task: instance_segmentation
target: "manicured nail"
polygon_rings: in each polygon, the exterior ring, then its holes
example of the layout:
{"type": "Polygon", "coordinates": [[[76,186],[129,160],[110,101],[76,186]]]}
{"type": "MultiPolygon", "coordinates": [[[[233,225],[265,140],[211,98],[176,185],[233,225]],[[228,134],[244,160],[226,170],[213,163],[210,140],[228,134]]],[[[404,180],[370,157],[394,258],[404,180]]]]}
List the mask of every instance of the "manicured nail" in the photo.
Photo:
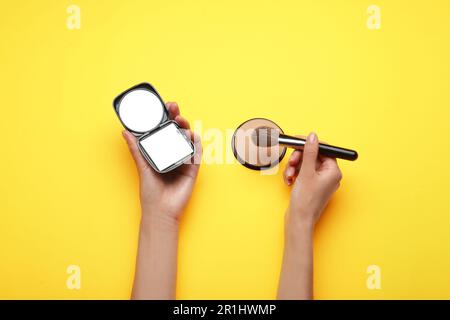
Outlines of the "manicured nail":
{"type": "Polygon", "coordinates": [[[311,132],[308,136],[308,141],[311,143],[315,143],[317,140],[317,136],[315,132],[311,132]]]}
{"type": "Polygon", "coordinates": [[[288,167],[285,174],[286,176],[286,183],[287,185],[291,185],[292,183],[293,177],[295,173],[295,168],[293,167],[288,167]]]}
{"type": "Polygon", "coordinates": [[[291,177],[293,176],[295,172],[295,168],[293,167],[288,167],[286,172],[286,176],[289,178],[293,178],[291,177]]]}

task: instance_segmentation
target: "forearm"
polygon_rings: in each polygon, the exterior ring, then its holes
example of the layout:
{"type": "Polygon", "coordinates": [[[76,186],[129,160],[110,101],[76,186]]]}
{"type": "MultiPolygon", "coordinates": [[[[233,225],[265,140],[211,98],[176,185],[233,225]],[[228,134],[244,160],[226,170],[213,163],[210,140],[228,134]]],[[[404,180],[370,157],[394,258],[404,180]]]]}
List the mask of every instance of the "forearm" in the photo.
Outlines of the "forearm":
{"type": "Polygon", "coordinates": [[[278,299],[295,299],[304,300],[313,298],[313,223],[306,221],[291,221],[294,220],[288,213],[287,217],[290,221],[286,222],[285,239],[285,244],[283,260],[278,291],[278,299]]]}
{"type": "Polygon", "coordinates": [[[136,269],[132,295],[132,299],[175,299],[176,278],[177,270],[178,227],[178,223],[173,219],[166,217],[155,217],[143,215],[140,227],[139,244],[136,265],[136,269]]]}

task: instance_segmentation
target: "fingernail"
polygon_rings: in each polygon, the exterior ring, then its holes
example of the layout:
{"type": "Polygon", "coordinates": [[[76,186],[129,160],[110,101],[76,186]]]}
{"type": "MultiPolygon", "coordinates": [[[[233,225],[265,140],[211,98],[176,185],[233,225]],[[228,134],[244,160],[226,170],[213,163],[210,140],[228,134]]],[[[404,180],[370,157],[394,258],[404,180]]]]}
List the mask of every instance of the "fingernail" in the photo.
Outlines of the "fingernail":
{"type": "Polygon", "coordinates": [[[290,178],[294,175],[295,170],[294,167],[289,167],[286,172],[287,177],[290,178]]]}
{"type": "Polygon", "coordinates": [[[123,130],[122,133],[122,135],[125,139],[127,137],[126,130],[123,130]]]}
{"type": "Polygon", "coordinates": [[[295,168],[293,167],[288,167],[286,171],[286,183],[288,186],[292,184],[293,176],[295,172],[295,168]]]}
{"type": "Polygon", "coordinates": [[[308,136],[308,141],[312,143],[315,143],[317,140],[317,136],[315,132],[311,132],[308,136]]]}

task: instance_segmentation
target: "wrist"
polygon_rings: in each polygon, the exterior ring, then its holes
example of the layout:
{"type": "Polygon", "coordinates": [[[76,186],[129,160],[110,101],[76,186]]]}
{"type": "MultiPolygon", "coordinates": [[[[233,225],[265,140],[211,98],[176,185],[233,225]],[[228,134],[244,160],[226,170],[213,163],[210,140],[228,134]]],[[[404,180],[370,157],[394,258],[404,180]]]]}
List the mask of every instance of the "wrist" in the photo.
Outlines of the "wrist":
{"type": "Polygon", "coordinates": [[[298,234],[308,235],[313,233],[315,225],[314,218],[314,214],[294,211],[289,207],[286,214],[285,228],[286,233],[294,236],[298,234]]]}
{"type": "Polygon", "coordinates": [[[140,226],[141,232],[165,233],[173,233],[177,234],[179,227],[179,223],[177,219],[172,217],[169,215],[163,213],[157,214],[149,214],[143,211],[140,226]]]}

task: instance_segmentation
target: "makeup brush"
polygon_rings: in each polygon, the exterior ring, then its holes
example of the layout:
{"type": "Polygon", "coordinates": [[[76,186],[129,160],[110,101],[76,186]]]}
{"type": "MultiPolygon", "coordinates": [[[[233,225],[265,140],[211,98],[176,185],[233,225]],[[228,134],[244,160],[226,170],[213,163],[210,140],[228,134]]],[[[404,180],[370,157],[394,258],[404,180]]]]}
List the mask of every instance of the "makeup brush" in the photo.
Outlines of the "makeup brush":
{"type": "MultiPolygon", "coordinates": [[[[276,130],[272,128],[264,127],[260,127],[255,129],[252,133],[252,141],[258,146],[265,147],[269,147],[277,145],[280,145],[300,150],[304,150],[303,149],[306,143],[305,139],[295,137],[283,134],[276,130]]],[[[319,143],[319,154],[329,157],[342,159],[354,161],[359,157],[356,151],[339,147],[321,143],[319,143]]]]}

